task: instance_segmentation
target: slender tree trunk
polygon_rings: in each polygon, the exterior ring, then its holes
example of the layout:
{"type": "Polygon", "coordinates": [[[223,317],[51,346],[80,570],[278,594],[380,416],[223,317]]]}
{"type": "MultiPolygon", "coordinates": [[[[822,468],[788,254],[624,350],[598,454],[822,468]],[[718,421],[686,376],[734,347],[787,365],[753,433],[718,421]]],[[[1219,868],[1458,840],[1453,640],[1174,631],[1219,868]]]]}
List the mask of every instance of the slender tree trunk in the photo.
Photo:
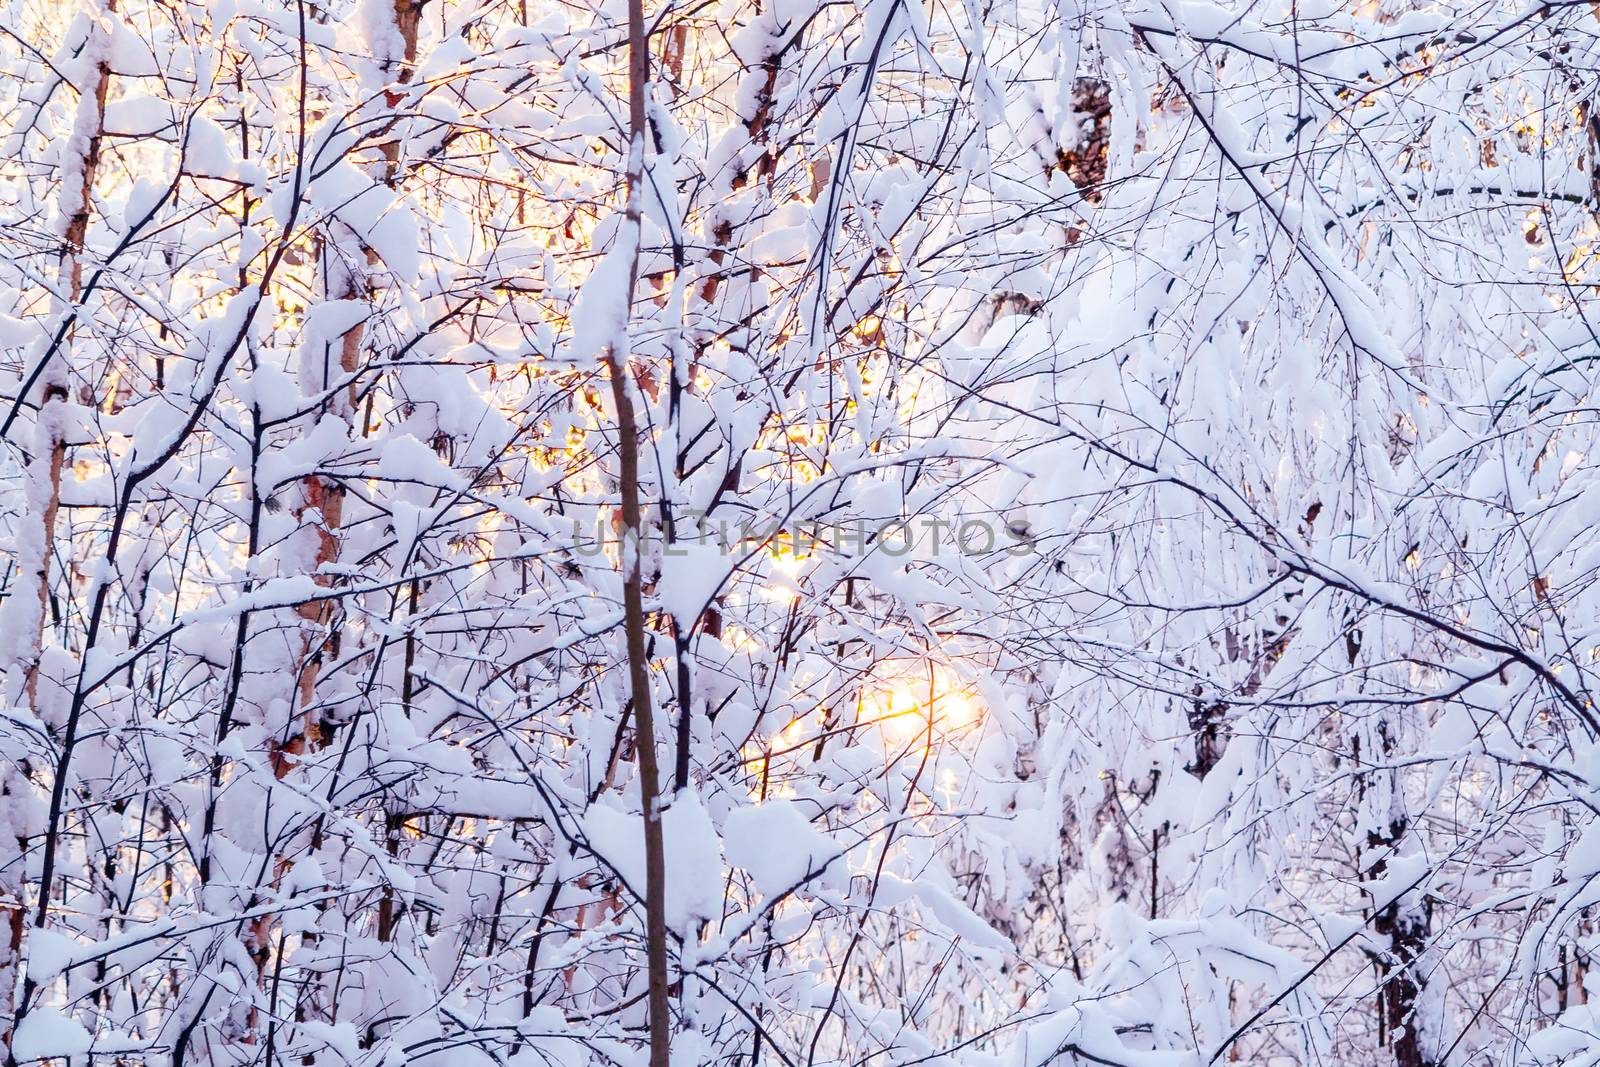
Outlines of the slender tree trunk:
{"type": "MultiPolygon", "coordinates": [[[[618,425],[624,543],[621,553],[624,582],[624,622],[639,771],[646,866],[646,932],[650,1067],[669,1067],[670,1017],[665,900],[664,840],[659,807],[661,788],[647,656],[642,590],[643,515],[640,501],[638,427],[631,391],[627,330],[625,322],[606,352],[618,425]]],[[[646,128],[646,102],[649,55],[642,0],[629,0],[629,90],[630,142],[627,170],[626,231],[631,244],[624,300],[630,306],[637,275],[646,128]]]]}
{"type": "MultiPolygon", "coordinates": [[[[1415,909],[1403,907],[1397,900],[1379,911],[1373,919],[1373,929],[1386,949],[1378,961],[1381,985],[1378,1001],[1380,1029],[1390,1038],[1395,1067],[1437,1067],[1436,1061],[1425,1051],[1417,1014],[1425,988],[1418,968],[1428,940],[1429,926],[1426,915],[1415,909]]],[[[1404,821],[1394,826],[1374,844],[1384,847],[1404,833],[1404,821]]],[[[1374,876],[1382,876],[1387,864],[1380,860],[1372,869],[1374,876]]]]}
{"type": "MultiPolygon", "coordinates": [[[[1399,898],[1388,903],[1374,914],[1372,924],[1380,949],[1376,959],[1380,985],[1376,1002],[1380,1039],[1390,1042],[1395,1067],[1439,1067],[1425,1046],[1420,1014],[1426,985],[1420,969],[1429,939],[1429,920],[1425,907],[1399,898]]],[[[1388,871],[1387,858],[1397,850],[1411,825],[1405,810],[1396,771],[1384,769],[1371,776],[1372,800],[1377,821],[1367,832],[1367,846],[1381,854],[1369,869],[1369,878],[1382,878],[1388,871]]],[[[1392,757],[1396,746],[1388,722],[1378,722],[1375,756],[1379,762],[1392,757]]]]}
{"type": "MultiPolygon", "coordinates": [[[[14,597],[23,618],[0,612],[0,626],[15,624],[24,635],[16,662],[22,669],[25,706],[36,711],[45,619],[50,609],[50,567],[66,452],[64,408],[69,401],[70,326],[65,345],[43,377],[34,462],[39,521],[32,579],[37,592],[32,606],[22,594],[14,597]]],[[[57,312],[69,317],[82,295],[82,252],[92,212],[94,186],[104,133],[106,100],[110,83],[109,36],[101,20],[112,15],[116,5],[108,0],[92,22],[82,49],[94,58],[92,84],[83,87],[68,150],[82,138],[78,171],[68,172],[59,203],[65,221],[56,277],[68,303],[57,312]]],[[[5,916],[0,935],[0,1046],[6,1049],[6,1064],[14,1063],[12,1036],[20,1005],[15,1001],[26,924],[21,861],[26,842],[8,830],[17,848],[17,862],[0,864],[0,910],[5,916]]],[[[21,782],[0,781],[0,799],[26,788],[21,782]]],[[[41,898],[48,898],[49,886],[41,886],[41,898]]]]}
{"type": "MultiPolygon", "coordinates": [[[[270,755],[275,776],[281,779],[289,774],[301,757],[326,747],[331,740],[318,705],[317,684],[325,646],[336,656],[339,645],[335,601],[329,597],[300,604],[296,611],[306,623],[295,699],[298,721],[291,722],[287,737],[270,755]]],[[[380,262],[370,249],[363,253],[344,225],[334,221],[323,240],[321,268],[325,295],[331,300],[366,302],[370,311],[373,295],[370,272],[380,262]],[[349,257],[341,257],[335,234],[349,236],[349,257]]],[[[340,561],[346,489],[339,480],[312,473],[302,480],[302,515],[314,509],[319,517],[313,579],[320,588],[332,590],[336,579],[327,566],[340,561]]],[[[324,362],[320,369],[322,389],[330,389],[337,375],[351,379],[349,386],[329,395],[328,405],[346,425],[346,437],[364,436],[366,419],[359,407],[359,390],[353,376],[359,371],[367,321],[361,320],[337,339],[337,371],[324,362]]],[[[415,71],[421,4],[413,0],[393,0],[392,15],[403,46],[402,54],[374,56],[393,86],[409,84],[415,71]]],[[[332,1021],[334,991],[319,974],[308,976],[295,1009],[297,1021],[332,1021]]],[[[273,919],[267,915],[252,926],[260,983],[266,984],[273,919]]],[[[380,900],[375,928],[380,941],[387,943],[393,938],[399,911],[387,886],[380,900]]],[[[398,174],[399,145],[391,139],[380,146],[383,161],[370,170],[376,181],[392,186],[398,174]]],[[[398,856],[404,819],[387,811],[384,816],[384,845],[391,856],[398,856]]],[[[273,885],[279,885],[294,863],[285,855],[274,860],[273,885]]],[[[302,951],[312,953],[322,933],[308,931],[302,935],[302,951]]],[[[383,97],[390,108],[399,105],[404,93],[389,87],[383,97]]],[[[311,837],[313,851],[321,845],[320,825],[311,837]]],[[[413,582],[411,606],[415,611],[417,588],[413,582]]],[[[410,683],[408,654],[406,685],[410,683]]],[[[404,701],[409,709],[409,688],[404,701]]]]}
{"type": "MultiPolygon", "coordinates": [[[[320,657],[313,648],[320,632],[333,620],[334,601],[325,599],[301,605],[299,614],[317,628],[306,636],[297,693],[303,721],[282,748],[289,757],[317,749],[326,740],[314,715],[316,678],[320,657]]],[[[304,480],[305,510],[317,509],[321,518],[314,579],[320,586],[331,587],[334,577],[322,572],[324,564],[338,563],[340,552],[339,532],[343,524],[344,487],[333,479],[311,474],[304,480]]],[[[393,17],[403,45],[402,56],[380,57],[380,65],[397,86],[409,84],[414,74],[422,4],[415,0],[393,0],[393,17]]],[[[377,262],[374,252],[365,253],[366,271],[338,261],[337,251],[325,247],[323,268],[328,299],[371,301],[370,270],[377,262]]],[[[357,373],[366,322],[354,324],[339,340],[338,370],[347,377],[357,373]]],[[[395,182],[399,168],[399,146],[392,138],[380,146],[384,161],[375,176],[388,186],[395,182]]],[[[330,399],[337,413],[355,430],[360,414],[357,409],[358,390],[353,382],[345,393],[330,399]]],[[[404,93],[391,88],[384,93],[390,108],[399,105],[404,93]]],[[[279,778],[292,766],[292,759],[274,759],[279,778]]]]}
{"type": "MultiPolygon", "coordinates": [[[[69,316],[82,295],[82,251],[92,213],[92,197],[104,132],[105,105],[110,82],[109,43],[104,26],[96,21],[83,48],[102,54],[96,56],[94,82],[80,101],[72,138],[85,138],[78,175],[70,175],[61,195],[61,210],[66,219],[57,278],[68,297],[69,306],[60,310],[69,316]]],[[[69,399],[68,375],[71,327],[67,342],[54,368],[45,375],[40,416],[40,452],[47,456],[46,495],[41,518],[43,550],[36,570],[38,613],[30,634],[30,656],[25,667],[25,688],[27,707],[36,708],[44,622],[50,603],[50,559],[59,507],[66,448],[62,409],[69,399]]],[[[116,6],[108,1],[100,17],[110,17],[116,6]]]]}

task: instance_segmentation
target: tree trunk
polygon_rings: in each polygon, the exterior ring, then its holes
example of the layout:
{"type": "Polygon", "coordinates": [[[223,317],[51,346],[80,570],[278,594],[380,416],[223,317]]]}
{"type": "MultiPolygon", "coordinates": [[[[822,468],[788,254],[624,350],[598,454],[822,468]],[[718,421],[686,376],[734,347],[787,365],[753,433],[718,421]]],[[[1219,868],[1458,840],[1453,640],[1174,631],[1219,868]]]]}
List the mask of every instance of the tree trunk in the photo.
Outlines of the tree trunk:
{"type": "MultiPolygon", "coordinates": [[[[18,606],[15,614],[0,611],[0,629],[14,627],[24,636],[13,663],[23,670],[23,698],[28,709],[36,711],[45,619],[50,607],[50,566],[66,451],[64,410],[69,400],[71,327],[70,323],[52,365],[44,370],[32,463],[39,517],[31,578],[37,593],[31,604],[26,594],[8,598],[18,606]]],[[[114,0],[108,0],[92,22],[82,50],[96,56],[92,83],[81,94],[69,148],[84,137],[77,174],[69,171],[59,199],[64,223],[57,277],[68,304],[55,310],[62,316],[71,316],[82,295],[82,252],[92,211],[93,192],[104,133],[106,100],[110,83],[109,36],[102,20],[115,12],[114,0]]],[[[16,1062],[11,1050],[13,1029],[28,1006],[15,1000],[26,924],[20,857],[27,847],[24,841],[8,829],[7,834],[17,845],[19,862],[2,864],[7,873],[0,874],[0,911],[5,914],[0,936],[0,1046],[6,1049],[6,1064],[16,1062]]],[[[27,791],[23,782],[0,781],[0,798],[27,791]]],[[[42,903],[36,925],[44,925],[48,908],[42,903]]],[[[49,885],[40,886],[41,901],[48,901],[49,885]]]]}
{"type": "MultiPolygon", "coordinates": [[[[1407,893],[1395,898],[1376,912],[1371,926],[1378,936],[1379,950],[1376,961],[1380,981],[1376,1006],[1379,1018],[1380,1045],[1387,1034],[1396,1067],[1437,1067],[1436,1061],[1425,1050],[1417,1018],[1426,986],[1420,967],[1429,939],[1429,922],[1425,907],[1406,901],[1407,893]]],[[[1373,879],[1382,878],[1388,870],[1387,857],[1395,853],[1411,824],[1405,812],[1397,772],[1388,770],[1372,775],[1373,799],[1378,814],[1376,826],[1367,830],[1367,847],[1380,852],[1380,858],[1371,865],[1367,875],[1373,879]]],[[[1388,722],[1378,722],[1376,754],[1379,762],[1391,756],[1396,746],[1388,722]]]]}
{"type": "MultiPolygon", "coordinates": [[[[659,807],[661,793],[648,665],[642,591],[643,516],[640,502],[638,426],[630,390],[628,333],[625,321],[606,351],[618,426],[624,543],[620,555],[624,576],[624,623],[639,770],[646,865],[645,895],[650,1067],[669,1067],[670,1018],[666,923],[664,842],[659,807]]],[[[646,101],[649,55],[642,0],[629,0],[629,89],[630,141],[627,169],[626,233],[632,242],[624,299],[630,307],[637,276],[646,126],[646,101]]]]}
{"type": "MultiPolygon", "coordinates": [[[[1384,951],[1377,957],[1380,982],[1377,1004],[1381,1034],[1389,1035],[1396,1067],[1436,1067],[1435,1061],[1424,1052],[1417,1017],[1419,1002],[1425,989],[1418,967],[1427,945],[1429,926],[1426,913],[1395,900],[1377,912],[1373,920],[1373,928],[1384,951]]],[[[1384,831],[1368,833],[1369,844],[1388,852],[1404,835],[1408,821],[1401,815],[1384,831]]],[[[1381,877],[1387,869],[1387,862],[1380,860],[1371,867],[1371,877],[1381,877]]]]}

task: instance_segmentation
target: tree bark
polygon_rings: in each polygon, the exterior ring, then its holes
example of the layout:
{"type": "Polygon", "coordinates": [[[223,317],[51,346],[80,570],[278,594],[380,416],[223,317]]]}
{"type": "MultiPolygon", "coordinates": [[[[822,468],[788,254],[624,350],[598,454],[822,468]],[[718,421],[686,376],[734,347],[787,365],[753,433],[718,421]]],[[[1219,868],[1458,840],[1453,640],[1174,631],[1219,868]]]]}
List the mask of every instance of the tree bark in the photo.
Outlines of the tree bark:
{"type": "MultiPolygon", "coordinates": [[[[1396,900],[1376,912],[1372,926],[1384,950],[1377,959],[1380,982],[1377,1000],[1380,1035],[1387,1035],[1391,1045],[1395,1067],[1437,1067],[1434,1059],[1425,1052],[1418,1024],[1418,1009],[1425,987],[1418,970],[1429,937],[1429,924],[1425,912],[1396,900]]],[[[1408,819],[1398,814],[1389,827],[1368,833],[1368,844],[1389,853],[1406,833],[1408,819]]],[[[1381,858],[1371,868],[1371,877],[1382,877],[1387,870],[1387,862],[1381,858]]]]}
{"type": "MultiPolygon", "coordinates": [[[[69,316],[82,295],[82,251],[92,213],[92,196],[104,133],[104,115],[111,74],[108,53],[96,60],[94,84],[80,102],[73,137],[87,137],[82,154],[79,179],[63,189],[61,207],[67,219],[57,274],[69,297],[69,307],[62,311],[69,316]]],[[[30,657],[25,666],[25,688],[27,707],[37,708],[38,671],[43,642],[43,628],[50,601],[50,558],[59,506],[66,445],[60,409],[69,401],[68,376],[70,361],[62,358],[44,380],[39,422],[42,453],[47,454],[47,495],[42,515],[42,551],[36,572],[38,611],[30,636],[30,657]]],[[[109,53],[109,39],[95,47],[96,38],[105,34],[105,27],[96,24],[84,46],[109,53]]],[[[115,9],[114,3],[107,3],[103,10],[108,17],[115,9]]]]}
{"type": "MultiPolygon", "coordinates": [[[[36,711],[44,626],[50,603],[50,562],[60,501],[66,447],[64,409],[69,401],[69,369],[64,351],[56,366],[45,373],[35,439],[37,452],[32,463],[42,465],[43,499],[39,521],[36,564],[32,578],[38,593],[31,620],[17,620],[25,634],[21,658],[25,707],[36,711]]],[[[92,197],[104,134],[106,101],[110,82],[109,34],[97,17],[82,48],[96,52],[93,81],[80,98],[72,138],[85,137],[77,175],[69,175],[61,195],[61,209],[65,219],[57,276],[69,301],[59,312],[70,317],[82,295],[82,252],[92,211],[92,197]]],[[[15,1063],[11,1039],[19,1011],[27,1008],[16,1000],[18,969],[21,965],[26,923],[22,873],[0,875],[0,911],[5,912],[4,929],[0,933],[0,1046],[6,1049],[6,1064],[15,1063]]],[[[20,782],[0,781],[0,798],[27,789],[20,782]]],[[[108,18],[115,10],[114,2],[108,0],[96,15],[108,18]]],[[[19,858],[27,846],[19,836],[15,838],[19,858]]],[[[37,926],[44,923],[48,908],[41,904],[37,926]]],[[[46,883],[40,890],[41,899],[47,902],[50,888],[46,883]]],[[[22,606],[26,599],[19,595],[15,600],[22,606]]],[[[64,765],[56,773],[66,774],[64,765]]]]}
{"type": "MultiPolygon", "coordinates": [[[[1372,923],[1380,948],[1376,958],[1379,982],[1376,1004],[1381,1045],[1386,1038],[1391,1047],[1395,1067],[1439,1067],[1425,1048],[1418,1015],[1426,986],[1420,968],[1428,943],[1430,922],[1425,906],[1404,901],[1403,895],[1376,911],[1372,923]]],[[[1387,857],[1395,853],[1410,828],[1395,770],[1386,770],[1372,776],[1374,789],[1374,807],[1379,813],[1378,824],[1367,832],[1367,845],[1381,854],[1369,869],[1368,878],[1381,879],[1388,871],[1387,857]]],[[[1378,761],[1392,758],[1396,745],[1388,723],[1379,721],[1375,746],[1378,761]]]]}
{"type": "MultiPolygon", "coordinates": [[[[659,807],[661,791],[647,653],[642,591],[643,516],[640,502],[638,424],[630,390],[627,330],[625,322],[606,352],[618,425],[622,516],[625,536],[619,559],[624,573],[624,627],[635,728],[635,747],[639,770],[646,867],[645,901],[650,1067],[669,1067],[670,1017],[665,900],[664,840],[659,807]]],[[[628,0],[630,133],[626,183],[626,231],[632,243],[624,300],[630,308],[637,275],[646,128],[646,101],[649,55],[642,0],[628,0]]]]}

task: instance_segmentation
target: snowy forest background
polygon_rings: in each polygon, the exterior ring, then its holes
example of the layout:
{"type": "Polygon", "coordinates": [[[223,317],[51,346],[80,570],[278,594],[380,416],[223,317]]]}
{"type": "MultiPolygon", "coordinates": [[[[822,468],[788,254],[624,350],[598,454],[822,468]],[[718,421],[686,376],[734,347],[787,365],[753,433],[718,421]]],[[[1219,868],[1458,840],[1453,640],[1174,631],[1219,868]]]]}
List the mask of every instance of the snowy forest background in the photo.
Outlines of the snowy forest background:
{"type": "Polygon", "coordinates": [[[0,1030],[6,1064],[741,1067],[1209,1067],[1213,1064],[1588,1065],[1599,1064],[1600,684],[1600,406],[1600,23],[1590,3],[1468,0],[367,0],[3,0],[0,15],[0,1030]]]}

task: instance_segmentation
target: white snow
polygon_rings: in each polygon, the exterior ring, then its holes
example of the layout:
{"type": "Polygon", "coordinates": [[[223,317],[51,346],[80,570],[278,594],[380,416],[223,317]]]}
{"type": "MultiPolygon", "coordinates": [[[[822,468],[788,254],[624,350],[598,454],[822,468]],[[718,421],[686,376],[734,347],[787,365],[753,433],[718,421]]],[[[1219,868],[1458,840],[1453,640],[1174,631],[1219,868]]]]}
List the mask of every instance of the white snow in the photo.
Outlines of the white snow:
{"type": "Polygon", "coordinates": [[[795,804],[784,800],[770,800],[760,804],[735,810],[728,815],[723,828],[728,861],[748,871],[761,895],[770,899],[797,888],[811,876],[822,872],[840,857],[840,850],[829,836],[816,829],[795,804]]]}

